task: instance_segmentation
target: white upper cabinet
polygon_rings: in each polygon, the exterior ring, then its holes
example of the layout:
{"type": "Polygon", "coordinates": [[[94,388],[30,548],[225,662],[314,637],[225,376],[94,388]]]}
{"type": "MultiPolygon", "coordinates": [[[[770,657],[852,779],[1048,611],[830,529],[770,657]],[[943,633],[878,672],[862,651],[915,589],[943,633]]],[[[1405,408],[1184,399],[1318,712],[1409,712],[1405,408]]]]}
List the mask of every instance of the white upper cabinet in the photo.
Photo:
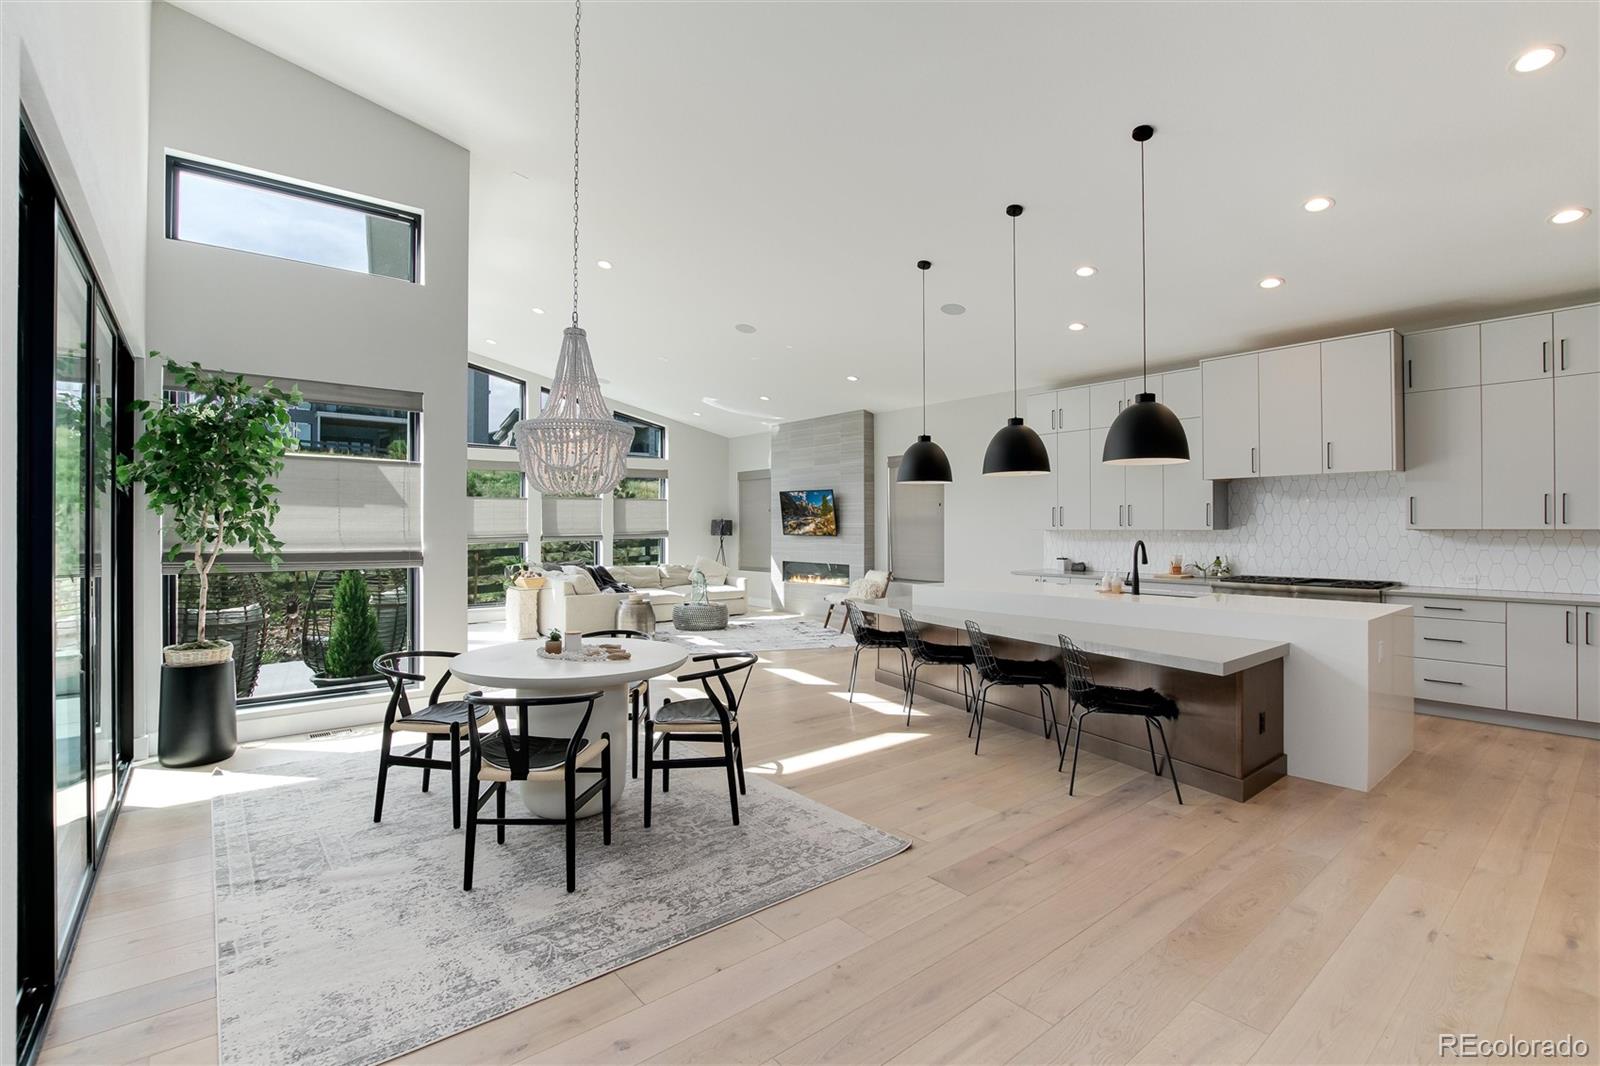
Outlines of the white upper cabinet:
{"type": "Polygon", "coordinates": [[[1258,358],[1255,352],[1203,361],[1201,365],[1203,416],[1203,474],[1206,479],[1215,480],[1258,476],[1259,421],[1258,358]]]}
{"type": "Polygon", "coordinates": [[[1159,530],[1163,528],[1163,465],[1129,465],[1121,468],[1125,471],[1124,507],[1124,520],[1127,528],[1146,530],[1159,530]]]}
{"type": "MultiPolygon", "coordinates": [[[[1162,528],[1168,530],[1210,530],[1227,528],[1227,483],[1206,480],[1203,475],[1203,432],[1200,418],[1181,418],[1188,441],[1191,459],[1188,463],[1169,464],[1153,468],[1161,471],[1163,496],[1162,528]]],[[[1167,374],[1169,383],[1174,375],[1167,374]]]]}
{"type": "Polygon", "coordinates": [[[1478,324],[1405,335],[1404,343],[1404,388],[1408,392],[1479,385],[1482,381],[1480,367],[1480,328],[1478,324]]]}
{"type": "Polygon", "coordinates": [[[1401,466],[1398,409],[1399,340],[1395,332],[1389,331],[1322,342],[1321,348],[1321,409],[1323,442],[1322,469],[1334,473],[1399,470],[1401,466]]]}
{"type": "Polygon", "coordinates": [[[1483,478],[1482,455],[1483,431],[1480,389],[1455,388],[1411,393],[1405,396],[1405,437],[1407,510],[1406,521],[1409,528],[1430,529],[1477,529],[1483,527],[1483,478]]]}
{"type": "Polygon", "coordinates": [[[1090,498],[1090,530],[1117,530],[1126,528],[1126,472],[1130,467],[1101,462],[1107,431],[1106,427],[1097,427],[1089,430],[1090,498]]]}
{"type": "Polygon", "coordinates": [[[1124,381],[1119,380],[1088,385],[1090,428],[1102,428],[1109,427],[1121,410],[1127,396],[1124,381]]]}
{"type": "Polygon", "coordinates": [[[1481,326],[1481,379],[1483,385],[1526,380],[1551,376],[1558,360],[1554,349],[1553,316],[1547,312],[1534,315],[1484,322],[1481,326]]]}
{"type": "Polygon", "coordinates": [[[1091,483],[1091,464],[1099,459],[1090,455],[1090,441],[1091,431],[1086,428],[1061,432],[1057,437],[1056,465],[1058,484],[1058,497],[1057,528],[1081,530],[1090,529],[1091,483]]]}
{"type": "Polygon", "coordinates": [[[1482,392],[1482,526],[1486,529],[1554,529],[1558,506],[1553,494],[1554,444],[1549,426],[1552,415],[1552,381],[1547,378],[1483,385],[1482,392]]]}
{"type": "Polygon", "coordinates": [[[1600,529],[1600,373],[1557,377],[1554,387],[1554,444],[1556,529],[1600,529]]]}
{"type": "Polygon", "coordinates": [[[1201,417],[1202,413],[1201,388],[1201,370],[1197,367],[1179,371],[1168,371],[1161,376],[1160,401],[1167,406],[1182,420],[1201,417]]]}
{"type": "Polygon", "coordinates": [[[1259,399],[1259,456],[1256,468],[1260,476],[1313,475],[1322,470],[1321,381],[1320,344],[1310,344],[1264,351],[1257,356],[1259,399]]]}
{"type": "Polygon", "coordinates": [[[1046,392],[1025,396],[1023,412],[1025,423],[1041,435],[1053,433],[1058,430],[1057,419],[1057,392],[1046,392]]]}
{"type": "Polygon", "coordinates": [[[1600,373],[1600,304],[1557,311],[1553,314],[1554,337],[1556,352],[1556,372],[1558,376],[1600,373]]]}
{"type": "Polygon", "coordinates": [[[1061,431],[1071,431],[1086,430],[1090,428],[1090,386],[1081,386],[1057,392],[1057,428],[1061,431]]]}

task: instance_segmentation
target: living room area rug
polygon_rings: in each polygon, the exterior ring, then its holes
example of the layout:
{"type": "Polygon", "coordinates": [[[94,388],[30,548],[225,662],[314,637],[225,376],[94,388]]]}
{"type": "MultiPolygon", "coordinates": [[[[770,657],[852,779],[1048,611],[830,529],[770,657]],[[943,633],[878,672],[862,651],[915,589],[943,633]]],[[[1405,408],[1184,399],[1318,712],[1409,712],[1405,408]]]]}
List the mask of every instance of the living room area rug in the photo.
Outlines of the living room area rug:
{"type": "Polygon", "coordinates": [[[752,614],[730,618],[726,629],[709,631],[679,631],[669,622],[658,623],[656,637],[698,652],[733,650],[757,652],[787,650],[806,650],[853,647],[855,642],[848,632],[841,634],[836,627],[825,627],[815,619],[793,614],[752,614]]]}
{"type": "Polygon", "coordinates": [[[392,778],[382,823],[372,823],[376,754],[339,752],[271,766],[272,787],[221,794],[212,802],[220,1059],[229,1063],[375,1064],[507,1013],[896,855],[909,843],[753,774],[740,801],[741,826],[731,825],[724,775],[713,771],[676,773],[671,793],[656,793],[653,827],[643,828],[640,783],[631,779],[616,813],[612,845],[603,846],[598,817],[578,825],[576,893],[565,892],[564,830],[559,826],[510,826],[500,846],[490,826],[478,829],[473,891],[462,891],[463,834],[451,829],[448,775],[435,774],[433,791],[422,794],[413,770],[392,778]]]}

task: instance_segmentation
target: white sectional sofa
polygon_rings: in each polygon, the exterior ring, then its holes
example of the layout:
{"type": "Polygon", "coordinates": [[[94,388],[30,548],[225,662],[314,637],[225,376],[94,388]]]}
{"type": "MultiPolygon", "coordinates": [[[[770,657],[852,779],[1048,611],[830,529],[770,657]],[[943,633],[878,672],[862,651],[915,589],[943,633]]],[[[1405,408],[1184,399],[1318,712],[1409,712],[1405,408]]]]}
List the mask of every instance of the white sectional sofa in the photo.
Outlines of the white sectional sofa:
{"type": "MultiPolygon", "coordinates": [[[[727,567],[701,556],[693,566],[616,566],[607,568],[615,580],[633,586],[637,593],[647,597],[657,621],[670,621],[673,606],[687,602],[691,590],[690,575],[697,566],[708,580],[708,599],[726,606],[730,616],[747,613],[746,579],[731,573],[727,567]]],[[[584,633],[617,628],[617,608],[628,594],[596,591],[589,576],[574,566],[559,573],[547,573],[548,583],[539,593],[540,629],[584,633]]]]}

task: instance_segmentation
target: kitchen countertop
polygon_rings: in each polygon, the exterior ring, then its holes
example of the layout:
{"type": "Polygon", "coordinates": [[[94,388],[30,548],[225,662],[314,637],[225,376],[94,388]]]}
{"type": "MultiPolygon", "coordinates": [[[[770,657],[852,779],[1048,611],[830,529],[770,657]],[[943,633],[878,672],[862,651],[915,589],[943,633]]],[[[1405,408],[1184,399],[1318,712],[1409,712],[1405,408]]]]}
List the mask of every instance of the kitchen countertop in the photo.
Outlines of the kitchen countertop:
{"type": "MultiPolygon", "coordinates": [[[[1023,569],[1010,571],[1015,576],[1035,578],[1071,579],[1083,581],[1097,581],[1104,571],[1094,570],[1068,573],[1058,569],[1023,569]]],[[[1188,586],[1209,587],[1210,581],[1206,578],[1197,576],[1188,578],[1177,577],[1165,572],[1154,572],[1141,568],[1141,582],[1182,584],[1188,586]]],[[[1118,572],[1126,575],[1126,570],[1118,572]]]]}
{"type": "Polygon", "coordinates": [[[1402,585],[1385,591],[1385,597],[1399,595],[1488,600],[1595,607],[1600,607],[1600,595],[1496,590],[1474,587],[1402,585]]]}
{"type": "MultiPolygon", "coordinates": [[[[1051,647],[1057,646],[1064,627],[1072,630],[1068,635],[1086,652],[1218,676],[1229,676],[1259,664],[1288,656],[1290,645],[1282,642],[1200,633],[1096,623],[1091,626],[1067,623],[1046,617],[980,610],[965,610],[919,605],[914,613],[919,621],[961,630],[969,619],[989,634],[1051,647]]],[[[857,601],[864,610],[889,610],[904,604],[879,601],[857,601]]]]}

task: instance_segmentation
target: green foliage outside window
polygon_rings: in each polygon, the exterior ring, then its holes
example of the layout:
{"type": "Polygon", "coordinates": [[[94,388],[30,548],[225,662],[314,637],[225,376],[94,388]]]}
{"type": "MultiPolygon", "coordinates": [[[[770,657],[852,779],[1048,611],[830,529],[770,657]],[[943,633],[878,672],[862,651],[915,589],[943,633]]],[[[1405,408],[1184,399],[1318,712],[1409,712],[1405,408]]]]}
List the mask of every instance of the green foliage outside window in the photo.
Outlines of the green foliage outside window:
{"type": "Polygon", "coordinates": [[[325,659],[328,676],[337,678],[366,676],[373,673],[373,660],[384,651],[379,640],[377,616],[370,602],[370,592],[364,577],[359,570],[348,570],[343,573],[335,589],[332,620],[325,659]]]}
{"type": "Polygon", "coordinates": [[[523,498],[525,494],[521,471],[507,470],[490,470],[468,469],[466,496],[484,498],[523,498]]]}

